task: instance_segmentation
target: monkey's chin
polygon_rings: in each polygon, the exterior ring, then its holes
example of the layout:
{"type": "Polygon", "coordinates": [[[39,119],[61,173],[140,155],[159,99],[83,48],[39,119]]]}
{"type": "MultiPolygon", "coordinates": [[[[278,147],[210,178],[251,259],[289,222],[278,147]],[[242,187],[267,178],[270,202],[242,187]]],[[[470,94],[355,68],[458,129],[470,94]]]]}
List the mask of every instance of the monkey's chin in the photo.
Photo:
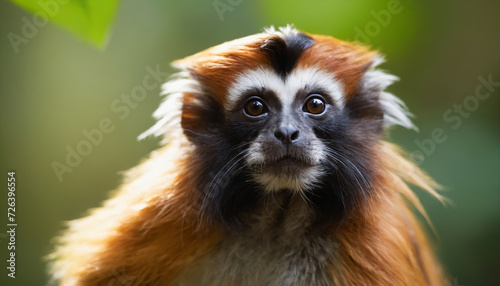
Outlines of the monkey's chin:
{"type": "Polygon", "coordinates": [[[259,170],[253,173],[253,177],[256,182],[263,186],[266,191],[271,192],[287,189],[292,191],[301,192],[310,189],[319,179],[322,173],[320,166],[298,166],[294,164],[286,164],[278,168],[275,166],[266,166],[259,170]]]}

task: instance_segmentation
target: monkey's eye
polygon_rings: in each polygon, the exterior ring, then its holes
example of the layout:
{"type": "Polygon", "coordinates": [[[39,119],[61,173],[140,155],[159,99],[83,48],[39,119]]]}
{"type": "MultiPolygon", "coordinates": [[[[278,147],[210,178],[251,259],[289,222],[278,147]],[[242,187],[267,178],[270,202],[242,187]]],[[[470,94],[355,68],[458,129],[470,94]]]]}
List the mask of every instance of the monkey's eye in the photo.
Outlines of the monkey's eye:
{"type": "Polygon", "coordinates": [[[253,98],[254,99],[250,99],[245,105],[244,110],[247,115],[255,117],[259,116],[265,113],[266,112],[266,108],[264,104],[261,100],[253,98]]]}
{"type": "Polygon", "coordinates": [[[323,113],[325,111],[326,105],[324,101],[320,98],[316,96],[313,96],[307,100],[304,106],[303,110],[306,112],[316,115],[323,113]]]}

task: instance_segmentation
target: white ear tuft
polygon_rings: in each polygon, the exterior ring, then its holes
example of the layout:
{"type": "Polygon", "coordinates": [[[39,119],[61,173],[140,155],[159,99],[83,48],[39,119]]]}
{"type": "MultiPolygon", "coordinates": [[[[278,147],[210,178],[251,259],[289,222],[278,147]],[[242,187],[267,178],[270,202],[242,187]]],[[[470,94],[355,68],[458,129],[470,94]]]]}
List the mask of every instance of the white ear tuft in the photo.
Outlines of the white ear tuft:
{"type": "Polygon", "coordinates": [[[162,93],[160,94],[167,96],[164,100],[153,114],[153,116],[157,121],[153,126],[139,136],[138,139],[141,140],[151,135],[156,136],[164,135],[165,137],[164,144],[171,137],[178,135],[177,132],[181,131],[180,126],[181,122],[183,99],[184,93],[200,93],[201,89],[197,81],[189,77],[188,72],[184,71],[173,75],[171,79],[162,86],[162,93]]]}
{"type": "Polygon", "coordinates": [[[418,131],[418,129],[413,123],[410,118],[414,116],[408,109],[402,100],[390,93],[386,92],[381,92],[379,100],[381,104],[384,111],[384,126],[387,128],[393,125],[399,125],[404,127],[408,129],[412,129],[418,131]]]}
{"type": "Polygon", "coordinates": [[[387,128],[394,125],[399,125],[409,129],[419,130],[412,122],[410,118],[414,116],[408,109],[402,100],[392,94],[385,91],[385,89],[395,81],[399,80],[399,78],[393,75],[387,73],[379,69],[374,69],[380,64],[384,62],[384,59],[380,56],[376,56],[373,61],[370,69],[366,72],[361,80],[361,86],[362,92],[378,93],[380,103],[384,113],[384,127],[387,128]]]}

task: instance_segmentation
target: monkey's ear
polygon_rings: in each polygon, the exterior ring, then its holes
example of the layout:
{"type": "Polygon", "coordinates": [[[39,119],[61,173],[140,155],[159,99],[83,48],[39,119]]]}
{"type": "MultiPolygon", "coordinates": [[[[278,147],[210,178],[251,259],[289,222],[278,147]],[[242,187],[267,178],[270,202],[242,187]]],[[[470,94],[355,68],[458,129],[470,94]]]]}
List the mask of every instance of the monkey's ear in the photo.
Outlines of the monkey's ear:
{"type": "Polygon", "coordinates": [[[398,77],[387,73],[376,67],[385,61],[383,57],[377,54],[373,59],[367,71],[365,72],[360,81],[360,93],[368,94],[377,97],[383,111],[384,125],[385,128],[395,125],[399,125],[409,129],[419,130],[417,128],[410,119],[413,115],[408,109],[402,100],[385,90],[390,85],[399,79],[398,77]]]}

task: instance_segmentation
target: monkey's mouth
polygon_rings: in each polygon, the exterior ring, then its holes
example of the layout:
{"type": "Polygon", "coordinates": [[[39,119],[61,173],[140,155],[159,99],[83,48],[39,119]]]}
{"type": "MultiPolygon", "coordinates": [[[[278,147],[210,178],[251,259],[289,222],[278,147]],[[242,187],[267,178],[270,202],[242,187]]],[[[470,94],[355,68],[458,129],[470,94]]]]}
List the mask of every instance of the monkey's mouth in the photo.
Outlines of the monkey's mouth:
{"type": "Polygon", "coordinates": [[[309,157],[302,153],[297,156],[290,155],[282,156],[277,156],[270,158],[268,157],[263,163],[252,166],[253,172],[252,176],[256,182],[263,186],[266,191],[276,191],[286,189],[294,191],[299,191],[307,189],[314,185],[322,174],[322,168],[320,163],[316,163],[309,157]]]}
{"type": "Polygon", "coordinates": [[[270,164],[302,164],[307,165],[311,163],[307,161],[307,160],[290,155],[286,155],[279,158],[272,160],[269,161],[270,164]]]}
{"type": "Polygon", "coordinates": [[[278,176],[287,175],[291,176],[296,175],[309,168],[318,165],[305,157],[300,157],[289,155],[285,155],[280,157],[275,157],[268,160],[267,159],[265,163],[258,166],[255,166],[254,170],[258,173],[266,173],[270,175],[274,175],[278,176]]]}

